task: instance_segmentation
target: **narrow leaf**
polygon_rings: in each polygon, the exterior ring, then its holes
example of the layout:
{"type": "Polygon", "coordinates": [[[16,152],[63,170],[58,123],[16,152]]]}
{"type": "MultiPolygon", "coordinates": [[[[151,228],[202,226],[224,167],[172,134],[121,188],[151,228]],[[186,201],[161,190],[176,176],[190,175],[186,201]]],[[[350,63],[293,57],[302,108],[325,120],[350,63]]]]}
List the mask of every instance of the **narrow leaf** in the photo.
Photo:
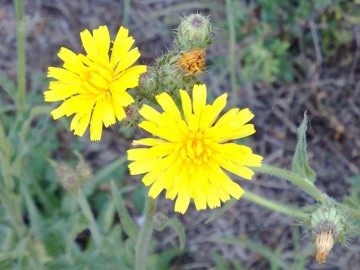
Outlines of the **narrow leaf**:
{"type": "Polygon", "coordinates": [[[111,189],[112,197],[113,197],[116,210],[120,218],[120,222],[126,234],[134,241],[136,240],[137,236],[137,228],[130,215],[120,194],[113,180],[112,179],[110,183],[111,185],[111,189]]]}
{"type": "Polygon", "coordinates": [[[2,88],[13,100],[14,102],[16,99],[16,87],[14,83],[2,72],[0,72],[0,88],[2,88]]]}
{"type": "Polygon", "coordinates": [[[314,170],[310,168],[309,164],[308,163],[308,158],[306,150],[306,138],[307,120],[307,116],[305,111],[303,122],[302,120],[302,122],[298,129],[298,141],[293,159],[292,166],[292,171],[299,174],[301,176],[314,183],[316,179],[316,174],[314,170]]]}

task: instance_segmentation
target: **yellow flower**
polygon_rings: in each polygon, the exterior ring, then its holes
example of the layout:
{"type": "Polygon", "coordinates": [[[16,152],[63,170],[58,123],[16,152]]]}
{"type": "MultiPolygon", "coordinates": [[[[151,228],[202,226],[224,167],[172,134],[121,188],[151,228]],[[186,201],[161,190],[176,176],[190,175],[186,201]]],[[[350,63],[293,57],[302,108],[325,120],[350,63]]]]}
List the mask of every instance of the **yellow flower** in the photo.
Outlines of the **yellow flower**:
{"type": "Polygon", "coordinates": [[[142,180],[146,186],[151,185],[148,196],[156,198],[164,188],[168,199],[174,200],[176,195],[175,212],[185,213],[189,205],[191,199],[193,199],[197,210],[206,209],[207,205],[211,208],[220,207],[221,203],[229,200],[231,196],[239,199],[244,192],[242,188],[230,179],[223,169],[250,180],[255,173],[246,166],[261,166],[262,157],[253,153],[249,147],[227,141],[246,137],[256,132],[252,124],[247,124],[254,116],[249,109],[240,110],[236,108],[230,110],[217,120],[220,113],[226,105],[227,94],[220,95],[211,106],[206,104],[207,94],[206,85],[194,85],[192,95],[193,102],[185,91],[180,89],[180,95],[182,103],[182,114],[169,94],[163,93],[156,96],[157,101],[164,111],[160,113],[148,105],[143,106],[140,113],[146,120],[139,124],[141,128],[158,137],[141,139],[132,143],[137,146],[146,146],[150,148],[137,148],[128,150],[128,160],[135,161],[129,164],[130,174],[135,175],[146,173],[142,180]]]}
{"type": "Polygon", "coordinates": [[[110,39],[109,29],[105,26],[101,26],[97,29],[94,29],[92,35],[87,29],[80,33],[80,35],[86,54],[76,54],[68,49],[63,47],[59,50],[58,57],[64,62],[63,68],[49,67],[48,72],[48,77],[56,79],[50,82],[48,90],[44,92],[45,101],[49,102],[64,101],[61,105],[51,112],[54,119],[75,114],[71,122],[70,128],[75,134],[82,137],[90,123],[90,140],[101,140],[103,124],[106,128],[115,123],[116,119],[120,122],[126,115],[123,108],[135,101],[126,91],[137,86],[139,81],[139,76],[146,71],[146,65],[141,65],[131,66],[137,61],[140,56],[138,48],[130,49],[134,42],[134,39],[128,35],[128,30],[121,26],[113,43],[110,39]],[[109,56],[110,44],[112,43],[111,55],[109,56]]]}

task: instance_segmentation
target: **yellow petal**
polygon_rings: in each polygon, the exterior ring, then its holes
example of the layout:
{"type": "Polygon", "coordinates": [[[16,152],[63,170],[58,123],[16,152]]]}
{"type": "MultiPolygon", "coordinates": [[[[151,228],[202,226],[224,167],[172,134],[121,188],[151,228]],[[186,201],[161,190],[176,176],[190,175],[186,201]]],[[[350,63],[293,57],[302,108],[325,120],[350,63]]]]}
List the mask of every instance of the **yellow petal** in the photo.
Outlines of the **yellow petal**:
{"type": "Polygon", "coordinates": [[[94,29],[93,32],[93,37],[98,49],[99,56],[108,62],[109,60],[109,56],[108,56],[110,45],[110,34],[108,29],[107,26],[100,26],[98,29],[94,29]]]}
{"type": "Polygon", "coordinates": [[[83,135],[88,127],[89,125],[91,114],[90,112],[86,112],[88,113],[80,114],[81,113],[76,114],[71,123],[70,130],[74,130],[74,134],[78,136],[83,136],[83,135]]]}
{"type": "Polygon", "coordinates": [[[90,55],[94,56],[97,55],[97,48],[93,38],[91,34],[88,29],[86,29],[80,33],[81,40],[84,48],[87,54],[90,55]]]}
{"type": "Polygon", "coordinates": [[[157,198],[157,197],[161,192],[164,188],[164,181],[163,177],[159,177],[161,178],[156,178],[158,179],[154,182],[149,190],[149,196],[153,198],[157,198]]]}
{"type": "Polygon", "coordinates": [[[100,104],[96,104],[94,108],[90,123],[90,140],[94,141],[98,141],[101,139],[102,133],[103,122],[102,119],[102,113],[101,106],[98,105],[100,104]]]}
{"type": "Polygon", "coordinates": [[[207,93],[205,84],[197,84],[193,86],[193,105],[194,113],[200,115],[205,107],[206,105],[207,93]]]}
{"type": "Polygon", "coordinates": [[[128,37],[128,29],[124,28],[125,27],[120,27],[114,42],[112,50],[111,58],[110,60],[113,68],[117,67],[116,66],[119,62],[125,55],[130,49],[134,42],[134,40],[132,37],[128,37]]]}
{"type": "Polygon", "coordinates": [[[175,212],[180,212],[178,213],[184,214],[188,208],[190,202],[190,198],[188,194],[184,193],[179,193],[175,204],[175,212]]]}
{"type": "Polygon", "coordinates": [[[174,119],[179,120],[181,119],[181,115],[179,110],[173,99],[167,93],[163,93],[156,96],[156,99],[158,103],[162,108],[164,111],[165,112],[169,113],[174,119]]]}
{"type": "Polygon", "coordinates": [[[120,121],[126,117],[126,114],[123,106],[122,103],[119,98],[113,97],[111,100],[113,108],[114,108],[114,113],[116,117],[117,120],[120,121]]]}
{"type": "Polygon", "coordinates": [[[192,109],[191,100],[187,92],[183,90],[180,90],[180,94],[182,105],[183,112],[186,122],[189,123],[189,119],[192,114],[192,109]]]}
{"type": "Polygon", "coordinates": [[[128,167],[131,175],[136,175],[146,173],[152,170],[152,169],[158,161],[159,160],[151,160],[149,161],[137,161],[130,163],[128,167]]]}
{"type": "Polygon", "coordinates": [[[144,104],[138,113],[142,116],[147,120],[156,123],[158,123],[160,119],[160,113],[153,108],[146,104],[144,104]]]}
{"type": "Polygon", "coordinates": [[[118,63],[115,69],[115,74],[119,73],[132,65],[137,61],[140,56],[140,52],[139,52],[138,48],[134,48],[125,55],[118,63]]]}
{"type": "Polygon", "coordinates": [[[143,138],[145,139],[135,140],[134,140],[132,144],[136,146],[152,146],[160,144],[165,143],[165,141],[160,139],[150,138],[143,138]]]}
{"type": "Polygon", "coordinates": [[[62,68],[53,67],[49,67],[47,77],[57,79],[58,81],[69,82],[80,84],[81,84],[82,81],[80,77],[76,74],[72,72],[62,68]]]}

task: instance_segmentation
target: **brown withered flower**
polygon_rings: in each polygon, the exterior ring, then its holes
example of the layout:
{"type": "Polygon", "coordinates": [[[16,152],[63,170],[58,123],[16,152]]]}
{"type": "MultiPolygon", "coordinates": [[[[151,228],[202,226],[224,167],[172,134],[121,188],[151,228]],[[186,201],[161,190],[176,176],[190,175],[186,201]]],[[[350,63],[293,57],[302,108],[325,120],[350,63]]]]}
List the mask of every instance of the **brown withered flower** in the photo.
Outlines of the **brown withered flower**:
{"type": "Polygon", "coordinates": [[[206,53],[205,49],[200,48],[196,48],[196,49],[190,51],[183,54],[179,60],[179,64],[186,74],[187,75],[197,74],[201,74],[204,70],[205,64],[205,57],[206,53]]]}

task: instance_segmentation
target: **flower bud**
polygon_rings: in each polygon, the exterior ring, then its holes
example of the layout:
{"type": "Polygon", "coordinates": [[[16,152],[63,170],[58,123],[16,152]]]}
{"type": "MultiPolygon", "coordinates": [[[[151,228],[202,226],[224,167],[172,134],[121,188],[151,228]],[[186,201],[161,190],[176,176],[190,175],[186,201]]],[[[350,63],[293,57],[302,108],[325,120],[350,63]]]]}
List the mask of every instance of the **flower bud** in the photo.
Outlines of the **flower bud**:
{"type": "Polygon", "coordinates": [[[139,111],[143,103],[144,102],[138,101],[140,100],[135,100],[135,102],[127,106],[125,110],[126,116],[123,120],[122,119],[121,125],[119,130],[124,137],[126,138],[130,138],[133,134],[135,129],[140,122],[141,121],[141,117],[139,113],[139,111]]]}
{"type": "Polygon", "coordinates": [[[142,74],[139,80],[139,84],[137,88],[139,95],[140,95],[150,100],[154,99],[155,96],[159,93],[157,85],[157,79],[156,74],[154,68],[150,67],[147,70],[147,72],[142,74]]]}
{"type": "Polygon", "coordinates": [[[86,182],[92,175],[92,171],[91,167],[88,164],[84,163],[79,163],[77,167],[76,166],[76,171],[78,174],[81,181],[82,182],[86,182]]]}
{"type": "Polygon", "coordinates": [[[68,172],[68,173],[62,176],[59,180],[60,184],[68,191],[73,194],[77,194],[76,193],[82,184],[82,182],[79,176],[76,172],[68,172]]]}
{"type": "Polygon", "coordinates": [[[178,47],[182,50],[188,51],[192,50],[196,48],[206,48],[212,43],[212,39],[211,35],[212,31],[212,27],[210,22],[208,18],[200,14],[191,14],[183,19],[180,24],[177,30],[177,34],[175,40],[178,47]]]}
{"type": "Polygon", "coordinates": [[[165,213],[160,212],[156,212],[153,218],[153,225],[155,230],[158,231],[162,231],[167,225],[168,219],[165,213]]]}

